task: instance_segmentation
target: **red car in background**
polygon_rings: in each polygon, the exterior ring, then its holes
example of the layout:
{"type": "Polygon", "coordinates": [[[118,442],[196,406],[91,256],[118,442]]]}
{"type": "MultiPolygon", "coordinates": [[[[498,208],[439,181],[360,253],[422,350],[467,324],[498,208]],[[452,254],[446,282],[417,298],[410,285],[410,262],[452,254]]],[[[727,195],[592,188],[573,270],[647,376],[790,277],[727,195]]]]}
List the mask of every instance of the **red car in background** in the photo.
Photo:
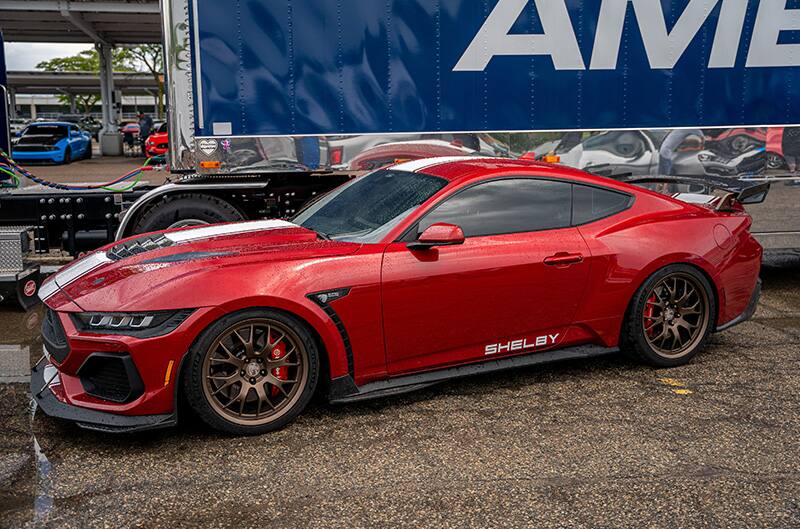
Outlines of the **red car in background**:
{"type": "Polygon", "coordinates": [[[415,160],[353,179],[308,206],[290,221],[265,220],[168,230],[133,237],[106,246],[64,268],[43,283],[39,294],[47,307],[42,332],[46,357],[32,370],[31,393],[44,413],[75,421],[83,427],[112,432],[164,427],[176,423],[180,391],[197,415],[214,428],[239,435],[279,429],[298,415],[319,388],[335,403],[406,392],[454,377],[626,350],[641,361],[663,368],[686,364],[702,349],[710,334],[746,320],[753,314],[760,293],[759,272],[762,250],[749,232],[751,220],[739,202],[766,195],[767,183],[724,194],[679,193],[668,195],[565,167],[528,161],[466,156],[415,160]]]}
{"type": "Polygon", "coordinates": [[[148,137],[145,143],[145,149],[148,158],[156,156],[164,156],[168,151],[169,147],[167,123],[163,123],[148,137]]]}
{"type": "Polygon", "coordinates": [[[449,142],[442,140],[433,139],[429,140],[418,140],[384,143],[365,150],[354,157],[349,164],[349,170],[373,170],[406,161],[432,157],[478,155],[477,151],[465,147],[456,142],[449,142]]]}

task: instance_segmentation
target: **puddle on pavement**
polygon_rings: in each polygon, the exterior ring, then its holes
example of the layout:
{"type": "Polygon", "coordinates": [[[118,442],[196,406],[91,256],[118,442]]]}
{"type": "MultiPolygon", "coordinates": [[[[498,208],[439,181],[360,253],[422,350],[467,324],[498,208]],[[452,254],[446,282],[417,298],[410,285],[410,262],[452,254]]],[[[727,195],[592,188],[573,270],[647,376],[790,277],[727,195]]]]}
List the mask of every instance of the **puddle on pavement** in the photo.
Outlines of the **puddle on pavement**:
{"type": "MultiPolygon", "coordinates": [[[[52,473],[53,467],[34,432],[34,418],[37,406],[30,397],[29,388],[31,366],[42,356],[42,347],[39,332],[43,310],[39,308],[26,312],[15,308],[4,307],[0,309],[0,386],[10,387],[17,396],[21,389],[29,405],[28,410],[21,409],[19,414],[11,410],[9,420],[14,422],[14,416],[21,417],[27,411],[27,418],[17,422],[13,428],[18,431],[26,425],[31,437],[23,436],[16,443],[10,434],[4,440],[9,453],[18,452],[32,453],[33,458],[29,469],[21,468],[8,477],[13,480],[18,473],[30,472],[35,482],[34,490],[18,498],[24,502],[30,502],[32,521],[35,527],[41,525],[46,521],[54,506],[52,473]]],[[[17,406],[21,404],[18,399],[13,399],[13,405],[17,406]]],[[[0,482],[0,492],[9,492],[3,490],[0,482]]],[[[3,404],[10,405],[10,401],[3,404]]]]}

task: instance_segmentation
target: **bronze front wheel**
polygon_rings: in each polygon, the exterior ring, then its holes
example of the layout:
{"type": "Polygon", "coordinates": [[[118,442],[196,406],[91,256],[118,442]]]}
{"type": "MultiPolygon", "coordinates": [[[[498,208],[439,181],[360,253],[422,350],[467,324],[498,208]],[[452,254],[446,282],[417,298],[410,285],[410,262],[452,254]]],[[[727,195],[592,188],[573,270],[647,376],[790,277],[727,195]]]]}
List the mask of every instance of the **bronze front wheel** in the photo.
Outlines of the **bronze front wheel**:
{"type": "Polygon", "coordinates": [[[187,389],[187,398],[194,409],[211,426],[234,433],[258,433],[279,428],[297,415],[307,403],[315,387],[318,375],[318,356],[314,342],[304,325],[290,315],[265,309],[261,311],[247,311],[224,318],[208,329],[193,350],[187,389]]]}

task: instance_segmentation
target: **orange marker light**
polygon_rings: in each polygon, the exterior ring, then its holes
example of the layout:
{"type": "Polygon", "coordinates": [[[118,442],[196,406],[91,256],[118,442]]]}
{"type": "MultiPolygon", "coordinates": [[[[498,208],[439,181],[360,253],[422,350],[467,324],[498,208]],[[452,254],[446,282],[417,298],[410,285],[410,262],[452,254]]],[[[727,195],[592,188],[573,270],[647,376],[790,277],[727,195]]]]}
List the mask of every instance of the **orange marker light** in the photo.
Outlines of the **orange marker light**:
{"type": "Polygon", "coordinates": [[[164,385],[165,387],[169,385],[172,369],[174,364],[174,360],[170,360],[167,367],[164,380],[164,385]]]}
{"type": "Polygon", "coordinates": [[[200,164],[199,164],[201,168],[206,169],[218,169],[222,166],[220,161],[201,161],[200,164]]]}

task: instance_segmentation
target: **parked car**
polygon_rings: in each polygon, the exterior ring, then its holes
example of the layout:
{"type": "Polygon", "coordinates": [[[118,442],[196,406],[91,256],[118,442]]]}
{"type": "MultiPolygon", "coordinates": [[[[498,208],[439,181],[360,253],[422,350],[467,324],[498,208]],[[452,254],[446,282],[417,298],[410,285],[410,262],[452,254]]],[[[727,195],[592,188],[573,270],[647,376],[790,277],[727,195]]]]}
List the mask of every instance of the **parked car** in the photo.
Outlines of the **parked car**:
{"type": "MultiPolygon", "coordinates": [[[[622,348],[641,361],[663,368],[687,364],[704,346],[710,335],[748,319],[757,306],[762,249],[749,232],[750,219],[741,206],[747,190],[721,196],[690,193],[669,196],[561,166],[498,158],[467,157],[414,160],[356,178],[317,200],[290,220],[262,220],[163,231],[125,239],[87,255],[43,282],[39,294],[47,306],[42,331],[45,356],[32,372],[31,393],[44,413],[106,432],[134,431],[176,424],[180,391],[196,414],[210,426],[233,434],[254,434],[278,429],[297,417],[321,385],[333,402],[347,402],[412,390],[450,378],[552,361],[606,354],[622,348]]],[[[764,196],[769,186],[759,185],[751,196],[764,196]]]]}
{"type": "Polygon", "coordinates": [[[78,159],[89,159],[92,155],[92,142],[91,135],[74,124],[66,122],[35,122],[28,125],[22,132],[12,146],[12,155],[15,160],[21,162],[43,162],[62,163],[66,164],[78,159]]]}
{"type": "Polygon", "coordinates": [[[167,125],[166,123],[161,123],[147,139],[145,145],[147,157],[162,156],[166,154],[169,149],[167,125]]]}
{"type": "Polygon", "coordinates": [[[403,161],[413,160],[430,157],[447,156],[460,156],[479,155],[477,151],[463,146],[455,142],[449,142],[441,140],[413,140],[380,144],[368,149],[354,157],[349,164],[349,170],[372,170],[403,161]]]}
{"type": "Polygon", "coordinates": [[[9,119],[9,127],[10,133],[12,137],[18,136],[27,125],[30,121],[23,119],[19,118],[9,119]]]}
{"type": "Polygon", "coordinates": [[[79,126],[84,130],[90,133],[95,140],[99,140],[99,133],[102,128],[102,124],[99,120],[87,115],[67,114],[59,117],[58,121],[73,123],[79,126]]]}

